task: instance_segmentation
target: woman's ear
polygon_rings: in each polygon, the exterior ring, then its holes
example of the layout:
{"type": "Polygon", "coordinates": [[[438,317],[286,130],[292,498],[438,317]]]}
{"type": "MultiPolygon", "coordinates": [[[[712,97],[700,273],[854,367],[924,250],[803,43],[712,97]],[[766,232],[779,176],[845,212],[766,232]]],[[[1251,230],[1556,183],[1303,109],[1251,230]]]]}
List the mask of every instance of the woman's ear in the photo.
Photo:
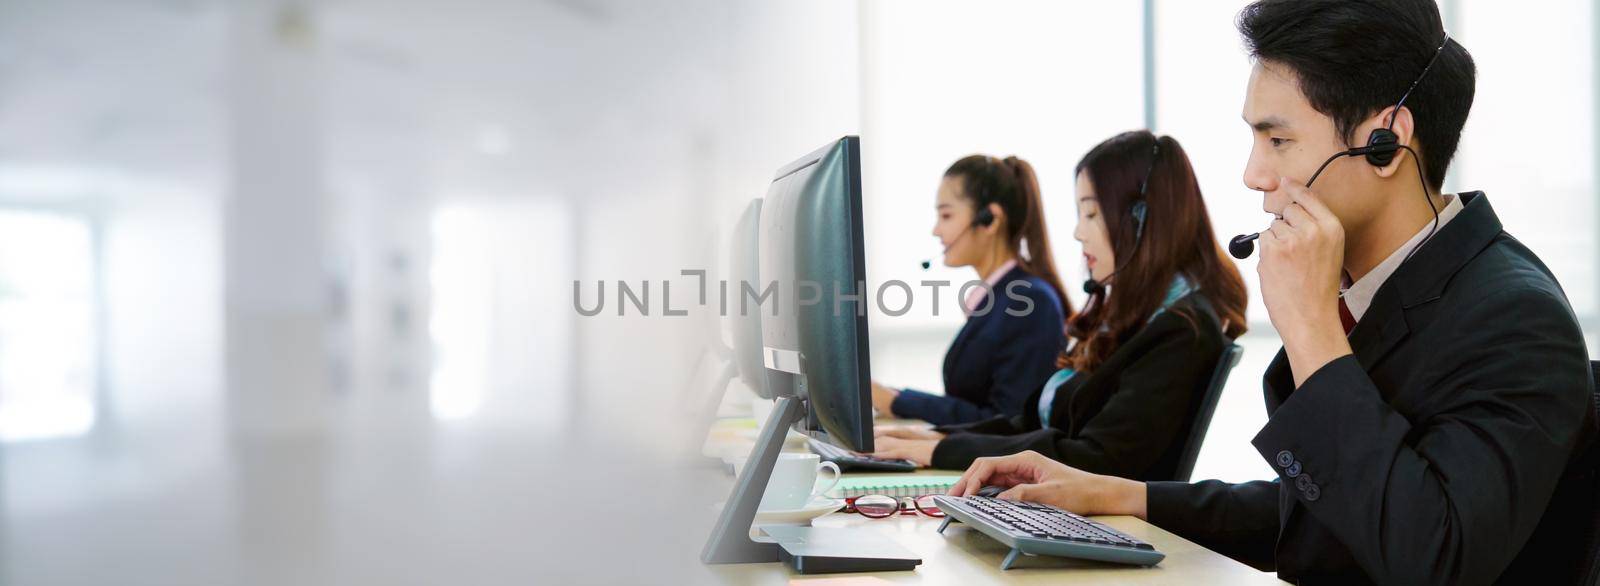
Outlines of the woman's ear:
{"type": "Polygon", "coordinates": [[[1007,220],[1003,208],[997,203],[993,202],[988,205],[988,209],[994,220],[987,226],[982,227],[984,230],[992,233],[1000,228],[1003,221],[1007,220]]]}

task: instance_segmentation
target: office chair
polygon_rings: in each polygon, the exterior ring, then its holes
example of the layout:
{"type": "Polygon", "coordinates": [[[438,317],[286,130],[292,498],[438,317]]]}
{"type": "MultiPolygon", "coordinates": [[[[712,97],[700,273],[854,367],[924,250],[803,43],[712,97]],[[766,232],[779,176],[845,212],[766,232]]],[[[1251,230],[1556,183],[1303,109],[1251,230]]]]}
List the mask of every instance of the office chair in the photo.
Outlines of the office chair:
{"type": "MultiPolygon", "coordinates": [[[[1580,465],[1576,475],[1581,479],[1586,478],[1588,482],[1587,492],[1590,497],[1587,501],[1589,521],[1587,529],[1585,554],[1579,575],[1580,583],[1589,586],[1600,586],[1600,495],[1594,489],[1595,476],[1600,465],[1596,463],[1598,447],[1591,443],[1585,457],[1579,458],[1580,465]]],[[[1600,390],[1596,390],[1591,405],[1597,422],[1600,422],[1600,390]]],[[[1600,382],[1600,361],[1590,362],[1595,379],[1600,382]]],[[[1569,470],[1569,478],[1573,475],[1569,470]]]]}
{"type": "Polygon", "coordinates": [[[1173,480],[1188,481],[1191,475],[1211,420],[1231,371],[1239,362],[1243,353],[1242,347],[1235,343],[1230,343],[1220,358],[1191,426],[1188,438],[1179,459],[1173,480]]]}

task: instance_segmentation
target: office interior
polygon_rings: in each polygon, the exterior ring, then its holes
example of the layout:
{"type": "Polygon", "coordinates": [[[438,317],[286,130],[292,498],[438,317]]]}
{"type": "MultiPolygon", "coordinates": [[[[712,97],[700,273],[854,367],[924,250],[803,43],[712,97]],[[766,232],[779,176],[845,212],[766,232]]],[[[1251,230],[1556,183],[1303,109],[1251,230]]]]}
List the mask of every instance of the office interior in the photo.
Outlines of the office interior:
{"type": "MultiPolygon", "coordinates": [[[[1238,116],[1249,68],[1232,21],[1244,1],[966,1],[490,0],[8,0],[0,3],[0,379],[0,584],[462,584],[739,582],[704,568],[696,557],[732,479],[685,462],[704,437],[706,336],[726,334],[692,271],[722,272],[731,225],[751,198],[763,196],[778,167],[845,135],[860,136],[867,282],[974,279],[969,269],[917,266],[940,251],[930,232],[937,179],[950,162],[969,153],[1018,154],[1037,166],[1059,271],[1069,284],[1086,278],[1073,230],[1073,163],[1095,143],[1138,127],[1179,138],[1193,161],[1219,240],[1264,226],[1260,197],[1240,181],[1251,137],[1238,116]],[[618,298],[620,284],[650,287],[644,312],[618,298]],[[582,316],[603,289],[605,310],[582,316]]],[[[1600,200],[1596,200],[1600,13],[1590,2],[1439,0],[1448,31],[1474,51],[1479,93],[1444,191],[1479,188],[1495,195],[1504,225],[1551,266],[1600,358],[1600,200]]],[[[1281,344],[1258,297],[1254,259],[1237,261],[1251,293],[1245,351],[1219,402],[1192,478],[1242,481],[1275,475],[1248,442],[1265,421],[1259,376],[1281,344]]],[[[938,391],[941,357],[963,319],[948,289],[939,315],[920,302],[902,316],[869,314],[872,378],[938,391]]],[[[735,380],[720,408],[723,414],[759,411],[752,391],[735,380]]]]}

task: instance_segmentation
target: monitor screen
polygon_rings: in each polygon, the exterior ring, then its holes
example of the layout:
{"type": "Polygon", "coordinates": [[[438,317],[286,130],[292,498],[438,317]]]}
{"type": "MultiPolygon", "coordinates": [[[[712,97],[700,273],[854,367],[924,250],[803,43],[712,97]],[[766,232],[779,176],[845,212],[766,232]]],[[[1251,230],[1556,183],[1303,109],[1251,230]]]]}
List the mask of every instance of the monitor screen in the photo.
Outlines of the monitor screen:
{"type": "Polygon", "coordinates": [[[840,139],[780,169],[762,204],[759,240],[759,283],[741,286],[741,302],[762,298],[762,354],[770,397],[796,396],[805,400],[809,409],[807,433],[853,451],[872,450],[872,420],[866,312],[871,296],[866,294],[859,137],[840,139]]]}

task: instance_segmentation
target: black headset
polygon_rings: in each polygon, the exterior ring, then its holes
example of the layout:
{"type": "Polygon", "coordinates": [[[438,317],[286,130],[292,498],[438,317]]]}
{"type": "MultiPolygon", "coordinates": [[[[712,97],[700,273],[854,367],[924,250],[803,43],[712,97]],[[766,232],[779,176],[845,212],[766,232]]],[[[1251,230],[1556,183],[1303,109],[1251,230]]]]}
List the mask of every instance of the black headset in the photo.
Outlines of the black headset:
{"type": "Polygon", "coordinates": [[[972,223],[971,228],[986,227],[990,226],[995,221],[995,217],[991,209],[986,204],[978,210],[972,223]]]}
{"type": "MultiPolygon", "coordinates": [[[[941,256],[948,253],[950,249],[975,228],[986,227],[992,225],[996,218],[989,206],[993,202],[988,200],[983,184],[980,180],[979,190],[981,190],[976,199],[978,209],[971,224],[941,252],[941,256]]],[[[920,265],[923,270],[927,270],[931,268],[933,258],[921,260],[920,265]]],[[[994,163],[993,157],[985,157],[992,175],[994,163]]]]}
{"type": "MultiPolygon", "coordinates": [[[[1422,192],[1434,215],[1434,221],[1427,236],[1408,252],[1402,263],[1409,260],[1413,254],[1431,239],[1439,224],[1439,212],[1428,193],[1426,172],[1416,151],[1406,145],[1399,144],[1397,135],[1392,129],[1399,110],[1430,70],[1450,41],[1450,37],[1447,31],[1441,43],[1422,71],[1395,105],[1385,127],[1374,129],[1370,134],[1366,145],[1339,152],[1329,157],[1317,170],[1305,184],[1309,188],[1326,168],[1335,160],[1345,157],[1364,156],[1368,163],[1377,167],[1385,167],[1392,163],[1399,150],[1405,149],[1414,157],[1422,187],[1422,192]]],[[[1228,248],[1231,256],[1241,260],[1249,257],[1255,250],[1254,241],[1260,237],[1259,233],[1239,235],[1230,240],[1228,248]]]]}
{"type": "Polygon", "coordinates": [[[1160,155],[1160,138],[1158,135],[1153,146],[1151,161],[1140,187],[1138,195],[1131,206],[1129,216],[1134,221],[1135,243],[1131,250],[1104,280],[1094,280],[1092,276],[1083,283],[1083,291],[1091,296],[1104,294],[1108,283],[1115,277],[1117,273],[1126,268],[1138,250],[1142,241],[1142,235],[1146,222],[1148,207],[1146,202],[1148,185],[1160,155]]]}

